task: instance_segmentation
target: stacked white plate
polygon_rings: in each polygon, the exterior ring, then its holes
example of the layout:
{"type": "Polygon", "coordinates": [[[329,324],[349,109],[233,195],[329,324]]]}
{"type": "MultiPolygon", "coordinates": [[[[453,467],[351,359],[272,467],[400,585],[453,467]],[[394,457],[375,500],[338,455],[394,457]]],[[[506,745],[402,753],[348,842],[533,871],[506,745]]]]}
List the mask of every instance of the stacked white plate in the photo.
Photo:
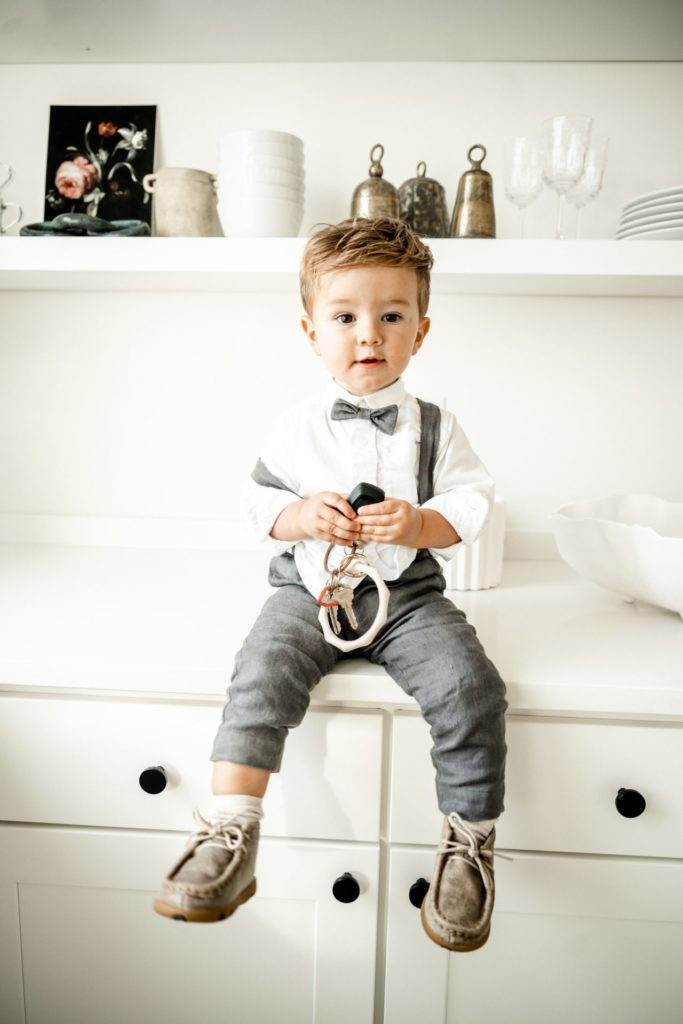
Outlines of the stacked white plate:
{"type": "Polygon", "coordinates": [[[218,210],[225,237],[297,236],[303,219],[305,181],[303,141],[296,136],[282,131],[242,130],[229,133],[220,139],[219,168],[217,178],[218,210]]]}
{"type": "Polygon", "coordinates": [[[642,240],[651,239],[670,240],[683,239],[683,185],[653,192],[636,197],[624,206],[619,227],[616,234],[616,239],[629,239],[642,240]]]}

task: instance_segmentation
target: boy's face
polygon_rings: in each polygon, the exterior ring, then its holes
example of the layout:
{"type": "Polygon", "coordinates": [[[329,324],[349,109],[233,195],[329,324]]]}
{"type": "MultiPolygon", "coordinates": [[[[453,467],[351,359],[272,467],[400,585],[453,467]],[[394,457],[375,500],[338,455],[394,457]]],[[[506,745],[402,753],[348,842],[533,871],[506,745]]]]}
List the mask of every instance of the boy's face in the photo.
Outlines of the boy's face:
{"type": "Polygon", "coordinates": [[[417,294],[417,274],[413,268],[367,265],[331,271],[320,278],[315,294],[311,317],[303,316],[301,323],[312,347],[334,379],[353,395],[360,396],[371,394],[391,384],[400,377],[412,357],[419,349],[430,325],[429,317],[419,317],[417,294]]]}

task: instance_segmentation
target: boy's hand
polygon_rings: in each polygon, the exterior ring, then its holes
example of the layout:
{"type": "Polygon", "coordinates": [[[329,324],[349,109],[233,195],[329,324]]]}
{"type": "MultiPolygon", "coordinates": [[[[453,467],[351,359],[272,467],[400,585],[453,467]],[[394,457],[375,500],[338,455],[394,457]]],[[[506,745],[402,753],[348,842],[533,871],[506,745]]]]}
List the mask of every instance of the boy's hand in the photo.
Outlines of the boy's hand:
{"type": "Polygon", "coordinates": [[[360,529],[355,511],[343,496],[334,492],[321,492],[303,500],[299,509],[299,523],[306,536],[331,542],[340,545],[347,545],[358,539],[360,529]]]}
{"type": "Polygon", "coordinates": [[[389,498],[382,502],[362,507],[354,523],[360,526],[360,541],[417,547],[417,541],[422,529],[422,515],[420,511],[405,500],[389,498]]]}

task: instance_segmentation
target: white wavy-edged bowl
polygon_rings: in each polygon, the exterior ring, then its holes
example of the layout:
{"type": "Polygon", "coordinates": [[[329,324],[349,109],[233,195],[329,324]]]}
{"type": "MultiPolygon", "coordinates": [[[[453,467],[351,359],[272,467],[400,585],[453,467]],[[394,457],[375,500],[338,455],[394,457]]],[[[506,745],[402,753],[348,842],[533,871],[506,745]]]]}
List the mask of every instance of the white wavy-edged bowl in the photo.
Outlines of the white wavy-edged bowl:
{"type": "Polygon", "coordinates": [[[560,555],[576,572],[618,594],[627,601],[640,600],[683,614],[683,503],[669,501],[653,496],[630,494],[609,497],[564,505],[551,514],[550,520],[560,555]]]}

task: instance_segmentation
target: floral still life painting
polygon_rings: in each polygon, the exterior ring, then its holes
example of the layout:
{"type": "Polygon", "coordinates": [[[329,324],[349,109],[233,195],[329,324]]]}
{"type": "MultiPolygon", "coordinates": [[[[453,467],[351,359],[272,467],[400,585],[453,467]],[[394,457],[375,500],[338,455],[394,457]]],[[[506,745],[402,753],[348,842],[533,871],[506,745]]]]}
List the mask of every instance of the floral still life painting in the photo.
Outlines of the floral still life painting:
{"type": "Polygon", "coordinates": [[[141,187],[144,175],[153,171],[156,116],[156,106],[51,106],[50,111],[44,213],[46,222],[63,213],[79,213],[108,220],[138,219],[151,224],[151,207],[149,194],[141,187]]]}

